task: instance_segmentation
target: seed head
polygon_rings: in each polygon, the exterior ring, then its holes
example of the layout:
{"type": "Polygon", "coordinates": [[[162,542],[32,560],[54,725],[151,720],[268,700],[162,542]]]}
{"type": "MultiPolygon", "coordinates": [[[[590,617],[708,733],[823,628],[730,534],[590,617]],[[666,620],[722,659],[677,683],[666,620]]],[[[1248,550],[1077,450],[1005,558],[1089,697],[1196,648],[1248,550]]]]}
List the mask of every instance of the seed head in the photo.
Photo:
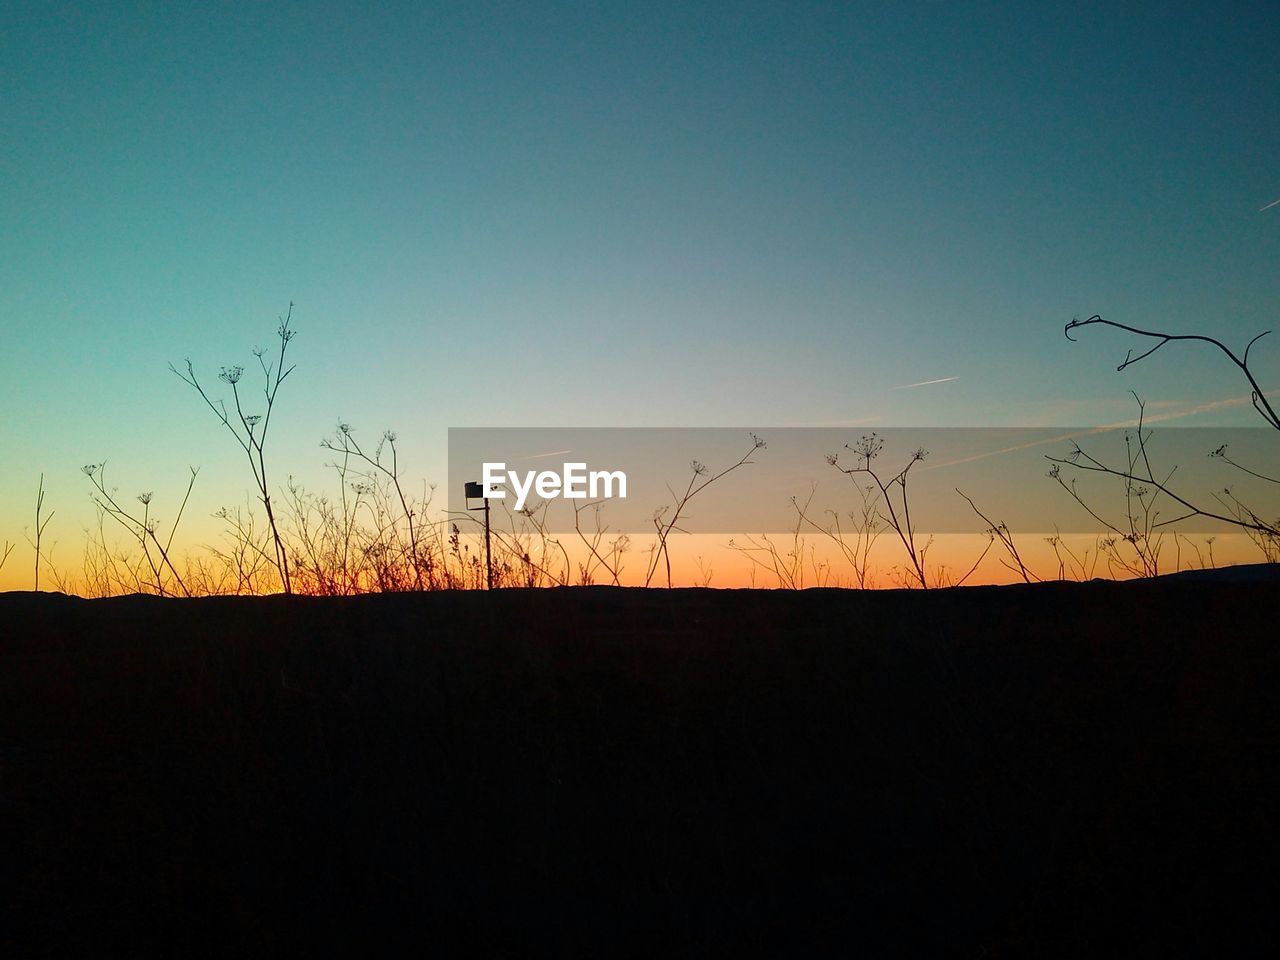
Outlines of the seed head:
{"type": "Polygon", "coordinates": [[[884,439],[879,437],[877,433],[873,432],[868,435],[863,435],[855,445],[846,445],[846,448],[858,453],[868,461],[875,458],[881,451],[884,445],[884,439]]]}

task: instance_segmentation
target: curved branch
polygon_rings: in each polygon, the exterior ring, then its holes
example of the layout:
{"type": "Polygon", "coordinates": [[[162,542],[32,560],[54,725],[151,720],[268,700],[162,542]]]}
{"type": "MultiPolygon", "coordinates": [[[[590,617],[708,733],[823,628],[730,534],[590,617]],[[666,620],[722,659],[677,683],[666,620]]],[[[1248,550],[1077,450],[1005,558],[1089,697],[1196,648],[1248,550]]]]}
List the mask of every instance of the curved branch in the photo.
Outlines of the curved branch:
{"type": "Polygon", "coordinates": [[[1215,347],[1229,358],[1232,363],[1245,375],[1252,389],[1254,407],[1272,427],[1280,431],[1280,417],[1272,407],[1248,366],[1249,349],[1262,337],[1272,331],[1265,331],[1251,339],[1245,350],[1242,359],[1223,343],[1215,338],[1197,334],[1173,334],[1142,329],[1105,319],[1096,314],[1086,320],[1074,319],[1064,327],[1064,336],[1075,343],[1070,331],[1082,327],[1095,324],[1101,324],[1141,336],[1159,340],[1156,345],[1135,357],[1130,350],[1125,359],[1117,368],[1118,372],[1150,355],[1167,343],[1174,341],[1200,341],[1215,347]]]}

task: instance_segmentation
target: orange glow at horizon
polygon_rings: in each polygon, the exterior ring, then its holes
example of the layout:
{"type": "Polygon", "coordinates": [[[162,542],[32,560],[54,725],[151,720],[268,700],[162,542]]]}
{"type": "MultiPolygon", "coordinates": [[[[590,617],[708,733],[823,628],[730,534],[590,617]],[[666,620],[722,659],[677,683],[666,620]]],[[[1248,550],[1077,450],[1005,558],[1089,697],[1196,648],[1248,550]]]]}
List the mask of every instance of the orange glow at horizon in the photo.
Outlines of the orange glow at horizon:
{"type": "MultiPolygon", "coordinates": [[[[854,567],[831,542],[790,536],[729,538],[718,534],[672,535],[669,544],[673,587],[762,588],[858,587],[860,580],[854,567]]],[[[924,562],[929,587],[954,585],[963,580],[965,586],[1012,584],[1024,581],[1008,551],[978,534],[950,534],[919,538],[917,546],[929,543],[924,562]]],[[[1014,543],[1033,580],[1129,579],[1136,574],[1108,562],[1095,535],[1061,535],[1055,549],[1051,534],[1018,534],[1014,543]]],[[[1166,537],[1160,555],[1160,574],[1182,569],[1263,562],[1259,550],[1241,533],[1213,537],[1166,537]]],[[[868,588],[918,587],[905,547],[890,533],[881,535],[870,555],[865,583],[868,588]]],[[[0,572],[0,591],[32,590],[34,553],[28,544],[19,543],[0,572]]],[[[635,543],[622,557],[619,586],[643,586],[652,561],[648,543],[635,543]]],[[[580,583],[580,565],[590,556],[586,547],[565,542],[556,572],[572,585],[580,583]]],[[[76,564],[62,549],[54,557],[54,567],[77,593],[76,564]]],[[[657,562],[649,586],[666,587],[665,562],[657,562]]],[[[41,572],[41,590],[56,590],[56,579],[46,565],[41,572]]],[[[613,584],[613,576],[597,566],[591,578],[596,585],[613,584]]],[[[196,546],[187,556],[207,558],[204,549],[196,546]]],[[[476,537],[463,537],[478,553],[481,547],[476,537]]]]}

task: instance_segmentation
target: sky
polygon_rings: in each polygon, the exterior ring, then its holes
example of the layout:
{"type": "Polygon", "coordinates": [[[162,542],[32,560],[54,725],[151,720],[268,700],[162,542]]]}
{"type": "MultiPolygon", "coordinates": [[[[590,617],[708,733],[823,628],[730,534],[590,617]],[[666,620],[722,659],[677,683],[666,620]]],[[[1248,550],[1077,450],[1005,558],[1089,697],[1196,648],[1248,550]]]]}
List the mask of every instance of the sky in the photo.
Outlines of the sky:
{"type": "MultiPolygon", "coordinates": [[[[103,461],[122,490],[156,490],[157,512],[173,511],[193,465],[201,470],[189,515],[198,531],[218,506],[242,503],[250,485],[238,448],[167,365],[188,359],[213,387],[220,366],[254,363],[253,347],[272,347],[278,317],[293,303],[292,373],[274,411],[271,470],[322,487],[329,475],[320,441],[342,419],[368,441],[395,428],[406,476],[443,483],[449,426],[1071,425],[1108,423],[1133,414],[1131,391],[1175,414],[1179,425],[1256,425],[1240,375],[1210,350],[1177,345],[1117,374],[1132,339],[1097,328],[1068,343],[1063,324],[1095,313],[1143,328],[1210,333],[1237,347],[1276,324],[1280,271],[1280,169],[1280,103],[1273,4],[977,3],[65,4],[16,0],[0,8],[0,436],[0,540],[19,543],[10,564],[26,569],[37,485],[43,473],[50,535],[69,560],[93,514],[81,465],[103,461]]],[[[1259,381],[1280,391],[1280,332],[1252,352],[1259,381]]]]}

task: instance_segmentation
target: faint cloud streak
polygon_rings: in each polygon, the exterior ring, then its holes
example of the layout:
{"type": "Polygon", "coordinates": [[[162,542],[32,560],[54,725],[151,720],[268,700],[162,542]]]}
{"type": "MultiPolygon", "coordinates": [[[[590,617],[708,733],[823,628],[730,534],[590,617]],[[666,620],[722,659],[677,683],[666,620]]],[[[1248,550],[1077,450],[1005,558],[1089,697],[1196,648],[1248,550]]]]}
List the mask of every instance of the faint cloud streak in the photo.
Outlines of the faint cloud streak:
{"type": "Polygon", "coordinates": [[[857,419],[798,422],[783,424],[783,428],[840,428],[882,423],[885,419],[882,415],[857,419]]]}
{"type": "MultiPolygon", "coordinates": [[[[950,466],[964,464],[991,457],[1061,442],[1076,438],[1138,427],[1138,417],[1133,419],[1094,427],[971,455],[952,459],[947,461],[921,465],[917,472],[926,472],[950,466]]],[[[1141,422],[1144,427],[1154,422],[1165,422],[1211,411],[1238,407],[1252,403],[1252,394],[1220,400],[1207,402],[1182,410],[1175,410],[1153,415],[1144,415],[1141,422]]]]}
{"type": "Polygon", "coordinates": [[[897,390],[906,389],[930,385],[946,383],[955,381],[960,378],[956,376],[928,380],[910,384],[895,386],[890,389],[897,390]]]}

